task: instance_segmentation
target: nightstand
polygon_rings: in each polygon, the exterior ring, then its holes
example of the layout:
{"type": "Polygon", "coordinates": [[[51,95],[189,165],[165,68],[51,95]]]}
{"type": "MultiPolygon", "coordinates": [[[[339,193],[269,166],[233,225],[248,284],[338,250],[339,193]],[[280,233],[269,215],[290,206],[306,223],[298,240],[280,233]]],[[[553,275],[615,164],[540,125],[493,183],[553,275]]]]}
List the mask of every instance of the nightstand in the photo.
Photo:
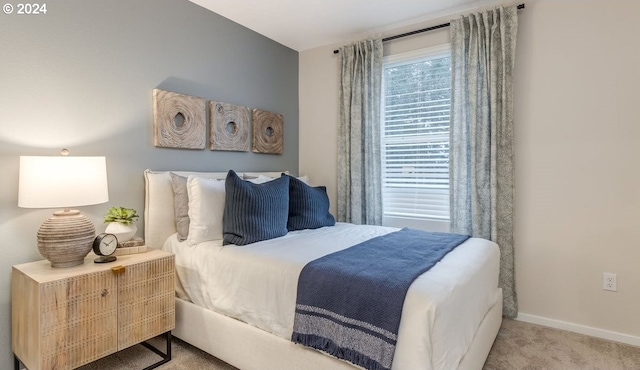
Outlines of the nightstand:
{"type": "Polygon", "coordinates": [[[97,264],[92,261],[97,257],[91,253],[85,260],[83,265],[67,268],[52,268],[49,261],[45,260],[12,266],[12,350],[16,359],[16,370],[23,364],[30,370],[60,370],[76,368],[141,342],[164,358],[152,367],[171,360],[170,344],[171,330],[175,327],[174,274],[174,256],[169,253],[152,249],[144,253],[121,256],[113,263],[97,264]],[[144,341],[162,334],[166,336],[168,350],[164,353],[144,341]]]}

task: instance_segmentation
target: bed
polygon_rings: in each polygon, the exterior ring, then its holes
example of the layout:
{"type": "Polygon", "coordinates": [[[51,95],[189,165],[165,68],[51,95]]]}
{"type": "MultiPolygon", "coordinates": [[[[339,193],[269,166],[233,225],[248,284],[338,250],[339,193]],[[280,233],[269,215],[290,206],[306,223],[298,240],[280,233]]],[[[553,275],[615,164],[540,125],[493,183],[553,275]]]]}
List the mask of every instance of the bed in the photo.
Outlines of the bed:
{"type": "MultiPolygon", "coordinates": [[[[176,224],[175,197],[171,173],[190,178],[224,179],[227,173],[216,173],[145,170],[145,239],[148,246],[168,250],[176,255],[176,326],[173,335],[240,369],[355,369],[355,365],[292,342],[291,338],[296,294],[296,277],[307,262],[370,237],[391,232],[396,229],[338,223],[334,226],[311,230],[292,231],[281,237],[257,242],[238,248],[223,246],[221,240],[209,240],[194,244],[178,240],[176,224]],[[300,245],[305,245],[303,254],[293,254],[300,245]],[[239,266],[254,273],[238,273],[239,266]]],[[[409,289],[404,303],[392,369],[481,369],[497,334],[502,320],[502,293],[498,286],[499,250],[495,243],[471,237],[447,255],[435,266],[415,280],[409,289]]],[[[241,173],[244,178],[277,177],[280,172],[241,173]]]]}

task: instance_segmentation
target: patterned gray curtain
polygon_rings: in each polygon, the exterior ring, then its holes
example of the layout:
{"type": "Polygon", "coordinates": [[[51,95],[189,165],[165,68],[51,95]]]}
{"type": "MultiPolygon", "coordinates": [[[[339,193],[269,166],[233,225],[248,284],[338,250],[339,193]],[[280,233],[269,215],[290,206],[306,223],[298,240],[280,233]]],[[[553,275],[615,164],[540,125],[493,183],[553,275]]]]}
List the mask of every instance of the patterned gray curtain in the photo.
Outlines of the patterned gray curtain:
{"type": "Polygon", "coordinates": [[[382,41],[378,39],[362,41],[340,48],[339,54],[341,63],[340,84],[340,115],[338,145],[338,185],[337,220],[350,223],[380,225],[382,221],[380,131],[380,117],[382,66],[382,41]]]}
{"type": "Polygon", "coordinates": [[[451,21],[452,49],[452,90],[450,166],[451,206],[451,231],[492,240],[501,247],[500,286],[504,293],[503,314],[508,317],[517,317],[517,299],[515,287],[513,225],[514,190],[513,115],[513,86],[512,75],[515,57],[517,26],[517,6],[498,8],[467,16],[451,21]]]}

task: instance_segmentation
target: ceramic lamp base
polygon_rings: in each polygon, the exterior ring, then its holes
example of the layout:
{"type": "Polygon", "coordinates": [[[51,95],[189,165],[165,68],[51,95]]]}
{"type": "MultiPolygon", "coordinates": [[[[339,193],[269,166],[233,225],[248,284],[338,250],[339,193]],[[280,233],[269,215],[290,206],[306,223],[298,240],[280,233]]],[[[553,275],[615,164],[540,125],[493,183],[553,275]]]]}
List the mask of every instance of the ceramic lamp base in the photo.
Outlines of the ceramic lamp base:
{"type": "Polygon", "coordinates": [[[51,262],[51,267],[60,268],[76,266],[84,263],[84,259],[91,249],[95,236],[95,228],[92,222],[77,210],[66,210],[54,212],[54,216],[46,220],[40,228],[37,235],[39,253],[51,262]]]}

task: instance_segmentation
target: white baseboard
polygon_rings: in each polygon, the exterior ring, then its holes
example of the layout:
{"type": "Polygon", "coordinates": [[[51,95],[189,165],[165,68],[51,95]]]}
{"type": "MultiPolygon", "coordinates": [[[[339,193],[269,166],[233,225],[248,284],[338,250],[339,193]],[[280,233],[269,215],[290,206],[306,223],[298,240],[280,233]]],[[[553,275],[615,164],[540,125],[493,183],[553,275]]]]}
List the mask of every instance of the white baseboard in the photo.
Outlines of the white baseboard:
{"type": "Polygon", "coordinates": [[[572,323],[523,313],[519,313],[516,320],[529,323],[536,324],[549,327],[573,332],[609,340],[636,346],[640,346],[640,337],[591,327],[572,323]]]}

